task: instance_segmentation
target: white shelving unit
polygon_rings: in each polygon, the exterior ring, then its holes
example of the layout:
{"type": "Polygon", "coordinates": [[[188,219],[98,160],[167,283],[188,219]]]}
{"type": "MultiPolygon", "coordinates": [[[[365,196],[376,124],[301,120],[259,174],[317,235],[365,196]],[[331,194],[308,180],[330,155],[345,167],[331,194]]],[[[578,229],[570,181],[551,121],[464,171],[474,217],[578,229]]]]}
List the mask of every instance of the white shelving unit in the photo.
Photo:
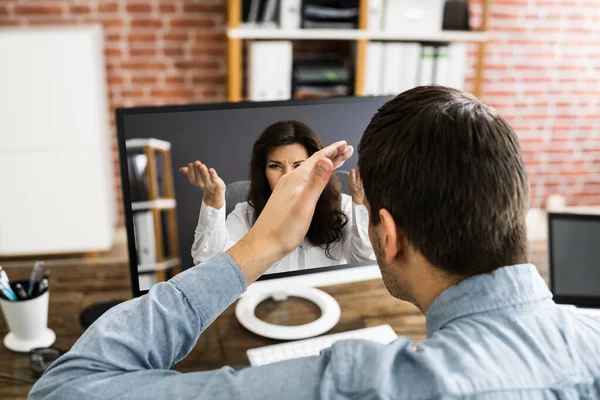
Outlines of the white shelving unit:
{"type": "Polygon", "coordinates": [[[359,40],[384,41],[427,42],[484,42],[488,40],[488,35],[486,32],[466,31],[443,31],[428,35],[419,34],[413,35],[383,31],[373,31],[353,29],[305,29],[285,30],[274,28],[270,29],[260,28],[249,28],[244,27],[228,29],[227,34],[228,38],[235,39],[262,40],[346,40],[350,41],[359,40]]]}
{"type": "Polygon", "coordinates": [[[169,142],[153,138],[139,138],[126,141],[127,152],[144,154],[147,162],[143,173],[146,175],[148,187],[147,200],[132,202],[131,207],[134,213],[134,227],[138,249],[138,273],[145,273],[154,272],[154,278],[146,277],[150,283],[168,280],[167,271],[174,275],[180,271],[180,263],[177,234],[176,204],[173,179],[171,168],[171,146],[169,142]],[[151,221],[151,228],[144,222],[138,227],[135,219],[137,215],[146,215],[142,221],[151,221]],[[141,261],[140,254],[149,254],[153,262],[141,261]],[[163,155],[164,161],[160,166],[155,159],[159,153],[163,155]],[[160,194],[158,178],[160,174],[163,178],[162,186],[163,190],[160,194]],[[162,216],[164,212],[166,216],[164,222],[162,216]]]}
{"type": "Polygon", "coordinates": [[[179,268],[181,262],[179,258],[174,258],[151,264],[142,264],[138,265],[138,272],[141,273],[164,271],[168,270],[172,268],[179,268]]]}
{"type": "Polygon", "coordinates": [[[247,40],[331,40],[356,41],[355,78],[355,90],[354,95],[360,96],[364,95],[366,49],[369,42],[375,41],[419,42],[424,43],[429,42],[448,43],[467,42],[476,43],[478,48],[474,81],[473,94],[479,97],[483,80],[483,67],[486,53],[485,48],[489,38],[487,33],[491,0],[482,0],[481,17],[481,23],[477,30],[471,31],[441,31],[430,34],[407,34],[384,31],[368,30],[369,0],[359,0],[359,12],[358,29],[289,29],[248,27],[242,24],[242,0],[227,0],[227,21],[228,25],[227,36],[227,91],[228,100],[233,102],[242,100],[243,74],[243,50],[242,41],[247,40]]]}
{"type": "Polygon", "coordinates": [[[161,199],[157,200],[145,201],[135,202],[131,202],[133,211],[153,209],[171,209],[176,208],[176,201],[173,199],[161,199]]]}

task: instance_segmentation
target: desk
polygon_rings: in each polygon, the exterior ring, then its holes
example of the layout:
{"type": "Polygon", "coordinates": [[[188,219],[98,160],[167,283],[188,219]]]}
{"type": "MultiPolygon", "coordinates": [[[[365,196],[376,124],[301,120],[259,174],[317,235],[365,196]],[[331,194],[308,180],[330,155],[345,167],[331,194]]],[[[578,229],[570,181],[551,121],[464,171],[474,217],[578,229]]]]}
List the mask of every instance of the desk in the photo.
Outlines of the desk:
{"type": "MultiPolygon", "coordinates": [[[[94,265],[69,265],[55,265],[51,259],[45,265],[52,269],[49,318],[49,327],[57,333],[56,347],[67,349],[72,346],[83,331],[78,320],[80,311],[94,302],[116,299],[126,299],[130,297],[128,267],[126,262],[97,261],[94,265]]],[[[331,333],[389,323],[399,335],[403,335],[415,340],[425,339],[425,328],[424,317],[416,307],[390,297],[381,280],[374,280],[322,288],[339,301],[341,308],[341,320],[331,333]]],[[[226,310],[203,334],[192,352],[173,369],[183,372],[210,370],[226,365],[239,369],[249,366],[246,349],[277,343],[277,341],[259,337],[245,330],[236,320],[233,305],[226,310]]],[[[28,355],[9,352],[0,343],[0,399],[25,399],[34,381],[29,371],[28,355]]],[[[258,315],[269,322],[292,325],[302,324],[318,318],[319,309],[310,303],[299,300],[291,299],[283,303],[263,302],[256,311],[258,315]]],[[[24,279],[29,273],[31,268],[7,267],[7,272],[12,279],[24,279]]],[[[0,335],[2,339],[7,332],[6,324],[0,314],[0,335]]]]}

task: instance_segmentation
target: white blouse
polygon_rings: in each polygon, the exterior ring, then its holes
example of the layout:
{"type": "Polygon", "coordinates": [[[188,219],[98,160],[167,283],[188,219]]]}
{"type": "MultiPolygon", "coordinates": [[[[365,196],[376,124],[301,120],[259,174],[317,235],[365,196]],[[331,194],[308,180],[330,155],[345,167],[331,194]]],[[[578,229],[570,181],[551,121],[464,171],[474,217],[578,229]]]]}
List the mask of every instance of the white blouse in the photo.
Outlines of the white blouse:
{"type": "MultiPolygon", "coordinates": [[[[332,245],[329,251],[332,258],[327,256],[323,247],[313,245],[305,239],[298,248],[271,267],[266,273],[276,273],[357,262],[374,260],[374,253],[368,235],[368,213],[366,206],[354,204],[350,196],[342,193],[342,209],[348,217],[348,222],[343,229],[342,240],[332,245]]],[[[191,252],[195,265],[207,260],[221,252],[227,250],[235,244],[249,231],[254,220],[254,209],[246,202],[238,203],[233,211],[225,218],[225,204],[219,209],[211,208],[202,201],[198,224],[196,228],[191,252]]]]}

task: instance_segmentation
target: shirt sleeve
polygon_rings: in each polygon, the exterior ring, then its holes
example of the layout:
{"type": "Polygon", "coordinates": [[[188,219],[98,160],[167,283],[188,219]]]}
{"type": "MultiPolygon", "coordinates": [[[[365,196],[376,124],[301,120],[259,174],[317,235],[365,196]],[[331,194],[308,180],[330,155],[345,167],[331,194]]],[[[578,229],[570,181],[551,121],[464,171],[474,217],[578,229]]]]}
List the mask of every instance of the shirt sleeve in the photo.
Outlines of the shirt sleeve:
{"type": "Polygon", "coordinates": [[[181,373],[169,369],[191,351],[199,337],[209,324],[246,289],[245,280],[239,268],[229,256],[223,253],[208,261],[201,267],[194,267],[165,282],[155,284],[147,295],[123,303],[108,311],[86,331],[69,352],[52,364],[30,392],[29,399],[97,399],[118,398],[137,399],[160,398],[185,399],[243,399],[318,398],[319,383],[330,358],[328,354],[236,371],[229,367],[207,372],[181,373]]]}
{"type": "Polygon", "coordinates": [[[222,251],[226,251],[234,245],[247,234],[251,227],[249,219],[249,207],[247,202],[236,205],[235,209],[231,212],[227,218],[226,225],[227,231],[229,236],[226,247],[222,251]]]}
{"type": "Polygon", "coordinates": [[[344,257],[347,262],[358,262],[374,260],[374,254],[368,234],[368,211],[365,205],[358,205],[352,202],[351,199],[346,199],[343,203],[343,209],[349,217],[349,221],[344,228],[342,243],[344,257]]]}
{"type": "Polygon", "coordinates": [[[194,235],[194,242],[192,246],[191,252],[195,265],[199,264],[210,259],[219,253],[227,250],[240,240],[247,232],[248,230],[242,218],[243,209],[242,204],[238,204],[233,212],[230,213],[226,221],[226,210],[225,203],[219,210],[209,206],[202,202],[197,226],[194,235]]]}

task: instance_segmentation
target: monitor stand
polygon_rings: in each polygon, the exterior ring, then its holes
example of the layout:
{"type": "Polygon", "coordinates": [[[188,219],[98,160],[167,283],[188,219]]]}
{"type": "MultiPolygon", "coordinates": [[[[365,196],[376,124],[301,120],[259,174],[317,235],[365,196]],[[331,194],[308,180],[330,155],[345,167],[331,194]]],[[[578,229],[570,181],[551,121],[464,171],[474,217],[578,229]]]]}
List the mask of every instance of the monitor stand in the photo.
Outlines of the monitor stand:
{"type": "Polygon", "coordinates": [[[335,326],[339,320],[341,312],[338,302],[330,295],[322,290],[310,287],[302,287],[298,288],[286,288],[285,290],[257,292],[245,294],[238,300],[235,311],[237,319],[245,328],[254,333],[261,336],[273,339],[284,340],[294,340],[307,338],[317,336],[327,332],[335,326]],[[308,300],[316,304],[321,310],[321,318],[307,324],[295,326],[281,326],[268,323],[257,318],[255,314],[255,308],[266,299],[271,298],[276,301],[284,301],[289,297],[296,297],[308,300]]]}

